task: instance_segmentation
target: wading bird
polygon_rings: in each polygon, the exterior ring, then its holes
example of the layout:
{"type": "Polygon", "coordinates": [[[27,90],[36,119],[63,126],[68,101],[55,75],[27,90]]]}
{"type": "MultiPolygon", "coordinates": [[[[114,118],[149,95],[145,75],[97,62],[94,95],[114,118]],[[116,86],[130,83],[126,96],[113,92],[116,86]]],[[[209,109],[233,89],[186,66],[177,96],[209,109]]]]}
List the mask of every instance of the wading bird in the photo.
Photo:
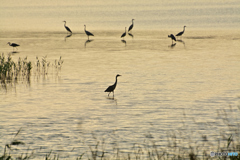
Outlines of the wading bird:
{"type": "Polygon", "coordinates": [[[125,26],[125,31],[121,36],[121,38],[124,38],[126,35],[126,28],[125,26]]]}
{"type": "Polygon", "coordinates": [[[172,34],[167,36],[172,39],[172,43],[173,45],[173,40],[176,41],[176,39],[174,35],[172,34]]]}
{"type": "Polygon", "coordinates": [[[15,43],[11,43],[9,42],[6,44],[10,44],[8,45],[13,47],[13,50],[15,46],[16,47],[21,46],[15,43]]]}
{"type": "Polygon", "coordinates": [[[110,93],[113,92],[113,98],[114,96],[114,91],[116,87],[117,83],[117,77],[122,75],[117,74],[116,76],[116,80],[114,84],[108,87],[104,92],[109,92],[108,97],[110,93]]]}
{"type": "Polygon", "coordinates": [[[68,26],[66,26],[66,21],[62,21],[64,22],[64,26],[66,29],[66,30],[72,34],[72,32],[68,26]]]}
{"type": "Polygon", "coordinates": [[[177,36],[182,36],[185,30],[186,25],[185,27],[184,25],[183,30],[183,31],[178,33],[178,34],[175,35],[177,36]]]}
{"type": "Polygon", "coordinates": [[[129,27],[128,32],[131,31],[134,25],[134,22],[133,24],[134,19],[132,19],[132,23],[129,27]]]}
{"type": "Polygon", "coordinates": [[[87,31],[86,30],[86,25],[84,25],[84,30],[87,36],[88,36],[88,40],[89,40],[89,36],[94,36],[91,32],[87,31]]]}

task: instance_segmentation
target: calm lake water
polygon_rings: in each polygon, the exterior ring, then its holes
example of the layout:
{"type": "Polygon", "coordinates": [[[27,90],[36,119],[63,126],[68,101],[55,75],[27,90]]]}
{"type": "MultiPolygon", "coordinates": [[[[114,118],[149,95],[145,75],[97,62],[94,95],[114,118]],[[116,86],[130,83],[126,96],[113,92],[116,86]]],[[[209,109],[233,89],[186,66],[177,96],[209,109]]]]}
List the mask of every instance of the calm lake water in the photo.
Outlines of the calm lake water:
{"type": "Polygon", "coordinates": [[[234,0],[225,2],[191,1],[172,2],[151,0],[147,3],[143,1],[112,1],[84,2],[71,0],[67,2],[61,1],[57,4],[48,1],[34,2],[26,0],[24,4],[19,4],[19,1],[4,1],[0,7],[1,20],[0,29],[0,51],[6,55],[10,53],[16,62],[20,56],[34,62],[30,83],[23,81],[19,81],[0,88],[0,156],[3,152],[5,144],[10,143],[17,131],[22,128],[17,138],[25,143],[17,153],[26,153],[28,148],[35,150],[37,157],[42,157],[51,151],[65,158],[76,157],[85,152],[85,158],[91,155],[89,146],[94,147],[98,141],[105,142],[104,147],[98,147],[111,154],[116,153],[113,148],[117,146],[122,153],[132,153],[134,144],[141,145],[153,141],[160,147],[168,147],[170,136],[175,135],[179,143],[186,147],[195,146],[202,141],[202,135],[208,136],[208,143],[203,150],[213,149],[217,150],[218,140],[224,140],[220,133],[224,132],[226,137],[230,136],[231,131],[222,118],[223,113],[228,114],[228,121],[233,127],[239,125],[240,69],[240,6],[240,2],[234,0]],[[64,62],[58,74],[53,67],[49,67],[48,75],[37,75],[35,71],[36,56],[40,59],[47,55],[47,61],[52,64],[61,57],[64,62]],[[115,74],[120,74],[114,98],[108,97],[104,90],[115,82],[115,74]],[[132,32],[133,37],[127,35],[122,42],[120,36],[131,23],[131,18],[135,18],[135,25],[132,32]],[[184,25],[188,26],[184,34],[172,47],[172,40],[166,36],[182,31],[184,25]],[[84,23],[95,36],[89,38],[93,41],[88,42],[83,29],[84,23]],[[67,24],[72,30],[74,34],[68,38],[62,20],[67,20],[67,24]],[[12,49],[6,42],[14,42],[20,44],[16,52],[12,53],[12,49]]]}

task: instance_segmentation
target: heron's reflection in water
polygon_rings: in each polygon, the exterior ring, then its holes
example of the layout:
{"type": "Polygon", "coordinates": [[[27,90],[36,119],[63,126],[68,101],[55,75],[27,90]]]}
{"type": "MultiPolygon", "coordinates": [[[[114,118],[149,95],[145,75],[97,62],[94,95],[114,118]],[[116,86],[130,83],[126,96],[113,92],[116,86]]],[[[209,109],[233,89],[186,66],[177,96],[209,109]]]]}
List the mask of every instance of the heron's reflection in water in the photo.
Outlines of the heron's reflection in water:
{"type": "Polygon", "coordinates": [[[13,55],[21,52],[16,51],[13,51],[8,53],[10,54],[8,55],[13,55]]]}
{"type": "Polygon", "coordinates": [[[72,36],[72,33],[68,34],[68,35],[64,37],[64,41],[66,42],[66,39],[72,36]]]}
{"type": "Polygon", "coordinates": [[[94,40],[86,40],[84,45],[86,49],[87,44],[93,41],[94,40]]]}
{"type": "Polygon", "coordinates": [[[135,36],[131,33],[129,33],[127,34],[133,38],[135,36]]]}
{"type": "Polygon", "coordinates": [[[177,42],[179,42],[183,44],[185,48],[185,42],[182,40],[177,40],[177,42]]]}
{"type": "Polygon", "coordinates": [[[125,44],[126,47],[126,42],[127,44],[126,40],[122,40],[120,41],[125,44]]]}
{"type": "Polygon", "coordinates": [[[111,102],[115,103],[116,107],[117,105],[117,99],[113,97],[107,97],[106,99],[110,100],[111,102]]]}
{"type": "Polygon", "coordinates": [[[174,43],[168,46],[170,48],[174,48],[176,45],[176,43],[174,43]]]}

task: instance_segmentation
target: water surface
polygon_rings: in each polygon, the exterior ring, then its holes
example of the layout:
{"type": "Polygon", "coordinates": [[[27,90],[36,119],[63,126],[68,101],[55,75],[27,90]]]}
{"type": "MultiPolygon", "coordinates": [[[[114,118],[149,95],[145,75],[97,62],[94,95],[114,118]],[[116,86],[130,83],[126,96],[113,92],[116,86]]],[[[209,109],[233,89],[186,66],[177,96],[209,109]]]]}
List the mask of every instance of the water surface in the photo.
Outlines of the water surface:
{"type": "Polygon", "coordinates": [[[79,4],[78,1],[71,1],[67,4],[61,1],[58,5],[46,2],[39,4],[32,2],[19,5],[14,0],[8,3],[3,2],[0,10],[1,14],[0,36],[0,43],[1,53],[10,54],[14,60],[26,57],[36,65],[36,57],[41,58],[46,55],[48,61],[52,64],[61,56],[64,61],[61,70],[57,73],[54,67],[49,67],[48,75],[38,75],[33,67],[30,82],[20,81],[2,86],[0,90],[1,101],[0,106],[0,150],[13,139],[15,133],[22,127],[18,139],[26,142],[20,153],[27,152],[27,148],[36,149],[36,153],[41,157],[52,150],[62,157],[76,157],[86,151],[90,151],[89,146],[94,146],[99,141],[105,141],[107,153],[114,154],[113,148],[117,145],[121,152],[131,153],[134,144],[145,144],[149,141],[153,141],[160,147],[167,147],[169,135],[176,134],[177,139],[187,146],[202,142],[201,135],[207,135],[209,142],[205,150],[218,146],[218,139],[222,140],[220,133],[224,131],[231,133],[219,114],[225,108],[231,125],[236,126],[239,121],[239,109],[238,111],[240,87],[239,83],[240,75],[240,57],[239,6],[237,1],[220,2],[186,1],[176,3],[163,1],[159,2],[151,1],[146,5],[144,1],[133,2],[129,3],[101,1],[93,4],[89,2],[79,4]],[[114,83],[116,74],[120,74],[114,98],[108,97],[104,90],[114,83]],[[132,17],[136,19],[132,37],[126,36],[123,42],[120,37],[126,27],[130,26],[132,17]],[[173,46],[171,40],[167,36],[181,31],[184,25],[188,26],[183,36],[173,46]],[[89,43],[83,29],[83,24],[87,24],[87,29],[95,34],[89,43]],[[74,31],[72,36],[68,36],[63,26],[63,20],[67,20],[67,25],[74,31]],[[14,42],[21,45],[13,54],[11,47],[5,43],[14,42]],[[233,107],[233,112],[229,111],[229,106],[233,107]],[[108,3],[108,7],[104,8],[106,2],[108,3]]]}

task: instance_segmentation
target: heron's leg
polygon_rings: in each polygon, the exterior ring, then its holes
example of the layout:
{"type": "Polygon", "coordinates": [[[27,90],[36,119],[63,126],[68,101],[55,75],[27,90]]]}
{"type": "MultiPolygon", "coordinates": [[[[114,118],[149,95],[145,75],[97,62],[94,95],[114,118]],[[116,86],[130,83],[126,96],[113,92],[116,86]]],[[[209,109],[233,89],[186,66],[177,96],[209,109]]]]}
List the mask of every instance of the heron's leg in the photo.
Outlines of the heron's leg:
{"type": "Polygon", "coordinates": [[[109,92],[108,97],[109,95],[109,94],[112,92],[109,92]]]}
{"type": "Polygon", "coordinates": [[[114,90],[113,92],[113,98],[114,96],[114,90]]]}

